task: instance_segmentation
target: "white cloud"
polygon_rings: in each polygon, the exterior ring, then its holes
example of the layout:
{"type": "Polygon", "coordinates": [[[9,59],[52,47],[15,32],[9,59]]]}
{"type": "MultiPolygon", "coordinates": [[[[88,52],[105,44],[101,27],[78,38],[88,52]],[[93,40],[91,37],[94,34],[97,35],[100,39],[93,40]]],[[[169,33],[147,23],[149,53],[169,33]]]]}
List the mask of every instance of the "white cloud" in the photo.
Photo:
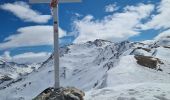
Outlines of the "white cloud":
{"type": "Polygon", "coordinates": [[[127,6],[122,13],[115,13],[111,15],[109,15],[105,17],[101,20],[95,20],[93,16],[92,15],[88,15],[83,18],[83,19],[74,21],[75,33],[77,32],[79,34],[77,38],[75,39],[74,43],[81,42],[92,41],[96,39],[104,39],[108,40],[115,41],[123,40],[135,35],[139,34],[138,26],[141,24],[141,20],[148,17],[153,10],[154,8],[154,6],[150,4],[146,5],[142,4],[140,4],[136,6],[127,6]]]}
{"type": "Polygon", "coordinates": [[[10,55],[10,52],[6,51],[1,57],[0,55],[0,58],[4,60],[9,62],[9,61],[18,63],[22,64],[25,63],[23,64],[28,63],[39,63],[44,61],[49,58],[49,57],[51,54],[52,53],[44,52],[35,53],[33,52],[28,52],[21,54],[20,54],[13,56],[10,55]]]}
{"type": "Polygon", "coordinates": [[[2,5],[0,5],[0,8],[5,10],[9,11],[21,19],[27,22],[43,23],[49,22],[48,21],[50,18],[51,20],[51,15],[43,15],[40,13],[36,11],[31,9],[28,4],[27,4],[24,2],[16,2],[12,4],[11,3],[7,3],[2,5]]]}
{"type": "Polygon", "coordinates": [[[110,5],[106,5],[105,8],[105,12],[113,12],[119,9],[119,6],[118,8],[116,4],[108,4],[110,5]]]}
{"type": "MultiPolygon", "coordinates": [[[[12,35],[6,38],[5,38],[3,43],[0,43],[0,49],[14,48],[18,47],[31,46],[48,45],[52,45],[53,43],[53,26],[48,26],[38,25],[36,26],[31,26],[20,28],[17,30],[17,34],[12,35]]],[[[60,28],[59,29],[59,36],[60,38],[66,35],[66,32],[60,28]]]]}
{"type": "Polygon", "coordinates": [[[156,40],[156,44],[162,46],[170,46],[170,29],[169,29],[165,31],[164,31],[154,38],[156,40]]]}
{"type": "Polygon", "coordinates": [[[170,40],[170,33],[170,29],[165,31],[164,31],[155,37],[156,40],[160,40],[164,38],[166,38],[170,40]],[[167,38],[168,36],[169,38],[167,38]]]}
{"type": "Polygon", "coordinates": [[[78,13],[74,13],[75,16],[77,17],[81,17],[82,15],[78,13]]]}
{"type": "Polygon", "coordinates": [[[157,8],[158,14],[152,16],[151,20],[145,24],[143,25],[142,26],[143,29],[149,29],[153,28],[153,29],[170,28],[170,16],[169,18],[170,12],[170,0],[162,0],[158,7],[157,8]]]}

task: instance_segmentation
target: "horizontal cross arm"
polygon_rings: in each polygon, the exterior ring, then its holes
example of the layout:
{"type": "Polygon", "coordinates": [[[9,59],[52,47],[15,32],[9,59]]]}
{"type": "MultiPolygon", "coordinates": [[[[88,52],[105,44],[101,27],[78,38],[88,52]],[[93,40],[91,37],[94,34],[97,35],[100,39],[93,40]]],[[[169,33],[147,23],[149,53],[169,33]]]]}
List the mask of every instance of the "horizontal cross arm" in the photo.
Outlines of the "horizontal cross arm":
{"type": "MultiPolygon", "coordinates": [[[[50,3],[52,1],[50,0],[29,0],[30,3],[50,3]]],[[[72,3],[81,2],[81,0],[59,0],[59,3],[72,3]]]]}

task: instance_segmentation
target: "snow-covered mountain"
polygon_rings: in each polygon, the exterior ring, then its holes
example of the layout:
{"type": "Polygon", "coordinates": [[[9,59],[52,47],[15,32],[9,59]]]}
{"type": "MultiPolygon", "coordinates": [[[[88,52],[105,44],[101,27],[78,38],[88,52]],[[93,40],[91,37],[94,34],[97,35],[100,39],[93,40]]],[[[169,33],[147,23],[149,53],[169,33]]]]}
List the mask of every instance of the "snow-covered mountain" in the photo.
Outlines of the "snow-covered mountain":
{"type": "Polygon", "coordinates": [[[18,64],[14,62],[8,62],[1,59],[0,62],[0,85],[4,87],[0,87],[3,88],[5,88],[3,85],[7,84],[11,82],[15,82],[13,81],[20,79],[20,77],[28,75],[28,74],[37,69],[39,69],[37,68],[41,65],[37,64],[32,64],[28,65],[24,64],[18,64]]]}
{"type": "MultiPolygon", "coordinates": [[[[98,39],[94,41],[90,41],[85,43],[79,44],[75,44],[64,47],[60,49],[60,77],[62,86],[73,86],[81,89],[86,92],[85,100],[170,100],[170,53],[169,38],[166,38],[166,41],[163,40],[156,40],[141,42],[132,42],[126,41],[115,43],[108,41],[98,39]],[[165,41],[161,43],[160,41],[165,41]]],[[[30,74],[20,77],[20,81],[11,82],[9,86],[9,84],[0,84],[0,100],[30,100],[36,96],[48,87],[52,87],[54,83],[53,78],[53,55],[48,59],[42,63],[41,67],[34,71],[30,74]],[[1,88],[5,86],[7,88],[1,88]]]]}

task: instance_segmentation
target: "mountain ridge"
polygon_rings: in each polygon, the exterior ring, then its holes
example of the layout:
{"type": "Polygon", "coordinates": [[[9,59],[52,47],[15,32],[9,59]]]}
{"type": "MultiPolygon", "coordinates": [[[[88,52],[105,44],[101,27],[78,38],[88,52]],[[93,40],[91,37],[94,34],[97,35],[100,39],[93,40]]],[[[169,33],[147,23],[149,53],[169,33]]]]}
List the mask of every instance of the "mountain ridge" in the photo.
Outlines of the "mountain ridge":
{"type": "MultiPolygon", "coordinates": [[[[74,44],[61,48],[60,49],[60,73],[61,85],[65,87],[68,86],[73,86],[81,89],[87,92],[88,95],[86,96],[87,100],[103,100],[99,98],[103,95],[100,94],[98,97],[94,98],[88,93],[90,92],[95,94],[97,92],[102,91],[103,94],[104,89],[111,87],[114,87],[122,85],[135,84],[141,84],[141,88],[146,85],[148,88],[149,84],[148,83],[152,84],[157,83],[168,84],[170,81],[166,79],[170,79],[170,62],[168,58],[170,55],[169,48],[165,48],[161,43],[156,44],[157,40],[152,43],[132,42],[126,41],[115,43],[98,39],[97,40],[80,44],[74,44]],[[163,70],[160,71],[143,66],[139,65],[134,56],[136,55],[149,56],[154,58],[158,58],[164,63],[158,66],[163,70]]],[[[7,100],[14,99],[29,100],[36,96],[40,93],[45,89],[53,86],[53,54],[46,61],[42,63],[41,67],[34,71],[30,74],[22,77],[22,80],[13,84],[6,88],[0,91],[1,97],[7,100]],[[10,96],[7,95],[10,94],[10,96]]],[[[126,100],[127,97],[123,97],[126,99],[122,99],[119,95],[123,92],[120,92],[120,94],[114,97],[121,100],[126,100]]],[[[108,95],[104,93],[106,96],[104,100],[110,100],[109,98],[113,98],[113,97],[108,95]]],[[[169,90],[167,89],[161,91],[168,93],[169,90]]],[[[138,94],[133,97],[139,99],[138,94]]],[[[154,86],[163,86],[158,84],[157,84],[154,86]]],[[[155,96],[151,96],[150,98],[156,98],[155,96]]],[[[149,98],[146,94],[145,99],[149,98]]],[[[112,92],[112,88],[108,89],[112,92]]],[[[167,97],[170,98],[168,94],[167,97]]],[[[146,87],[146,91],[148,91],[146,87]]],[[[113,92],[115,96],[116,94],[113,92]]],[[[134,88],[136,87],[131,86],[134,88]]],[[[142,91],[137,91],[140,92],[142,91]]]]}

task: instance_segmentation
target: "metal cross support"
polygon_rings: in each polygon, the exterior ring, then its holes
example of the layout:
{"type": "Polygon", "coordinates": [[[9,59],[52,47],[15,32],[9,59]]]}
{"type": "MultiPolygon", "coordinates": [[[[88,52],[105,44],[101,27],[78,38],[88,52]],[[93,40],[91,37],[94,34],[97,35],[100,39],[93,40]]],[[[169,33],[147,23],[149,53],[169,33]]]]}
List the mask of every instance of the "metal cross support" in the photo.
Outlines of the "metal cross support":
{"type": "Polygon", "coordinates": [[[52,8],[53,21],[54,35],[54,79],[55,81],[54,88],[60,88],[60,84],[59,73],[59,41],[58,36],[59,38],[58,22],[58,3],[72,3],[81,2],[81,0],[29,0],[30,3],[50,3],[50,5],[52,8]]]}

